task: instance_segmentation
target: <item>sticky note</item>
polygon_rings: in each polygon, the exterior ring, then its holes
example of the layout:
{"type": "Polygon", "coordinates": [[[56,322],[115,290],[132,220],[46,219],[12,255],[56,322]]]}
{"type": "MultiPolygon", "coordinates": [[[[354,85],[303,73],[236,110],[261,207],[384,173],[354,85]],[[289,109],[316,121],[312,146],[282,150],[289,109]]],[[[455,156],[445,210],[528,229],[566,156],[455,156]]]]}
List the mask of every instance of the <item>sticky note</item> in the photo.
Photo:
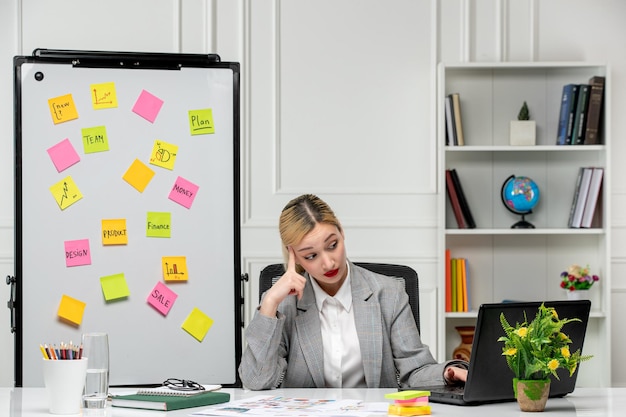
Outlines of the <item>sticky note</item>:
{"type": "Polygon", "coordinates": [[[179,176],[176,180],[172,188],[168,197],[171,200],[179,204],[188,209],[190,209],[193,202],[196,196],[199,186],[179,176]]]}
{"type": "Polygon", "coordinates": [[[79,240],[69,240],[64,242],[66,266],[69,267],[85,265],[91,265],[91,255],[89,243],[89,239],[81,239],[79,240]]]}
{"type": "Polygon", "coordinates": [[[102,229],[102,245],[124,245],[128,243],[128,239],[126,225],[126,219],[104,219],[101,221],[102,229]]]}
{"type": "Polygon", "coordinates": [[[163,277],[165,281],[188,281],[188,275],[186,261],[186,257],[182,256],[167,256],[162,258],[162,263],[163,277]]]}
{"type": "Polygon", "coordinates": [[[409,406],[416,405],[414,406],[423,405],[427,405],[429,401],[429,397],[427,396],[422,396],[424,397],[419,397],[405,400],[397,399],[394,400],[394,403],[400,405],[409,406]]]}
{"type": "Polygon", "coordinates": [[[114,108],[118,107],[118,103],[116,93],[115,83],[111,82],[106,82],[108,83],[91,84],[90,89],[92,101],[92,105],[94,110],[103,109],[114,108]]]}
{"type": "Polygon", "coordinates": [[[402,406],[390,404],[388,408],[388,415],[401,416],[412,416],[427,415],[431,415],[431,406],[425,405],[427,406],[402,406]]]}
{"type": "Polygon", "coordinates": [[[148,297],[147,302],[164,316],[168,314],[174,303],[178,295],[161,282],[158,282],[148,297]]]}
{"type": "Polygon", "coordinates": [[[146,235],[148,237],[156,237],[167,238],[171,237],[171,213],[167,212],[147,212],[146,235]]]}
{"type": "Polygon", "coordinates": [[[103,294],[106,301],[109,301],[127,297],[131,294],[130,293],[125,277],[123,273],[122,273],[112,275],[100,277],[100,282],[103,294]]]}
{"type": "Polygon", "coordinates": [[[390,399],[396,399],[403,400],[412,399],[420,397],[430,396],[430,391],[420,390],[404,390],[406,391],[401,391],[385,394],[385,398],[390,399]]]}
{"type": "Polygon", "coordinates": [[[198,308],[194,307],[190,314],[189,314],[184,322],[181,327],[184,330],[200,342],[203,340],[213,323],[212,319],[200,310],[198,308]]]}
{"type": "Polygon", "coordinates": [[[159,140],[155,140],[151,155],[149,160],[150,164],[156,165],[173,171],[175,162],[178,149],[178,146],[165,142],[159,140]]]}
{"type": "Polygon", "coordinates": [[[67,138],[53,146],[48,149],[47,151],[54,165],[58,172],[61,172],[66,169],[80,161],[80,158],[70,141],[67,138]]]}
{"type": "Polygon", "coordinates": [[[84,150],[85,154],[108,151],[109,147],[107,135],[105,126],[94,126],[96,127],[83,128],[81,131],[84,150]]]}
{"type": "Polygon", "coordinates": [[[164,102],[162,100],[150,93],[145,90],[142,90],[132,109],[132,111],[145,119],[153,124],[164,102]]]}
{"type": "Polygon", "coordinates": [[[212,113],[212,109],[191,110],[188,112],[190,132],[191,135],[213,134],[215,132],[212,113]]]}
{"type": "Polygon", "coordinates": [[[56,124],[76,119],[78,118],[78,113],[71,94],[67,94],[65,95],[49,99],[48,102],[52,118],[54,124],[56,124]]]}
{"type": "Polygon", "coordinates": [[[64,294],[61,299],[57,314],[61,318],[77,325],[81,324],[85,309],[86,303],[71,297],[64,294]]]}
{"type": "Polygon", "coordinates": [[[156,173],[149,167],[136,158],[123,176],[123,179],[132,186],[138,191],[142,193],[145,189],[156,173]]]}
{"type": "Polygon", "coordinates": [[[74,182],[71,176],[68,176],[63,179],[50,187],[51,192],[61,210],[65,210],[65,209],[78,201],[83,197],[80,191],[77,186],[74,182]]]}

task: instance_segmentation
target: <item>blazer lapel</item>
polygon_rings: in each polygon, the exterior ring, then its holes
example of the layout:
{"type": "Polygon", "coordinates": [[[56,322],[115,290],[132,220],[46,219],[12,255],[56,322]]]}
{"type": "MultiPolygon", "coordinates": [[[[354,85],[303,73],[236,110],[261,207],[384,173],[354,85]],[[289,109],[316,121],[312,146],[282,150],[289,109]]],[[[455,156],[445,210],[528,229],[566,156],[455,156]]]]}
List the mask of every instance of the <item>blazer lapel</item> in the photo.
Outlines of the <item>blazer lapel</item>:
{"type": "Polygon", "coordinates": [[[304,290],[303,297],[297,303],[298,314],[295,321],[298,343],[302,351],[305,361],[316,387],[322,388],[325,387],[323,355],[323,349],[319,313],[315,303],[314,293],[311,284],[307,283],[304,290]]]}

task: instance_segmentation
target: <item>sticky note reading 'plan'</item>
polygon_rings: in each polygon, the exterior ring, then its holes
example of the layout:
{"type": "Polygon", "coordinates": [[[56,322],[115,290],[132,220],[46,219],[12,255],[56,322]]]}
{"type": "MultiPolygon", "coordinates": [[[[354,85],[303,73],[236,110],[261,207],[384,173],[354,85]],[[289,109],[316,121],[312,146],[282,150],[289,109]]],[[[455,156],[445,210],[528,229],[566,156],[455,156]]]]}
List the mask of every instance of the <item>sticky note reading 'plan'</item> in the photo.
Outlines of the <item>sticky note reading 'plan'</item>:
{"type": "Polygon", "coordinates": [[[162,261],[163,277],[165,281],[188,281],[188,275],[186,261],[186,257],[182,256],[170,256],[166,257],[162,257],[162,261]]]}
{"type": "Polygon", "coordinates": [[[51,192],[61,210],[65,209],[81,199],[82,199],[82,195],[76,184],[74,182],[71,176],[68,176],[50,187],[51,192]]]}
{"type": "Polygon", "coordinates": [[[71,94],[67,94],[65,95],[49,99],[48,102],[52,118],[54,124],[56,124],[76,119],[78,118],[78,113],[71,94]]]}
{"type": "Polygon", "coordinates": [[[123,179],[132,186],[138,191],[142,193],[145,189],[154,176],[155,172],[141,161],[136,158],[123,176],[123,179]]]}
{"type": "Polygon", "coordinates": [[[55,145],[49,148],[47,151],[54,165],[58,172],[62,172],[64,170],[80,161],[80,157],[75,150],[70,141],[67,138],[55,145]]]}
{"type": "Polygon", "coordinates": [[[90,85],[92,96],[92,105],[94,110],[112,108],[118,107],[115,85],[112,81],[107,83],[93,84],[90,85]]]}
{"type": "Polygon", "coordinates": [[[58,317],[65,320],[77,325],[80,325],[82,321],[86,304],[86,303],[66,295],[62,295],[61,301],[57,313],[58,317]]]}
{"type": "Polygon", "coordinates": [[[91,265],[91,254],[88,239],[81,239],[79,240],[75,240],[65,241],[64,245],[65,247],[65,252],[66,266],[69,267],[85,265],[91,265]]]}
{"type": "Polygon", "coordinates": [[[168,314],[174,303],[178,295],[171,290],[162,282],[158,282],[148,297],[147,302],[158,311],[165,316],[168,314]]]}
{"type": "Polygon", "coordinates": [[[190,132],[191,135],[213,134],[215,132],[212,113],[212,109],[191,110],[188,112],[190,132]]]}
{"type": "Polygon", "coordinates": [[[189,209],[191,206],[196,196],[199,186],[198,186],[183,178],[179,176],[176,181],[168,197],[171,200],[189,209]]]}
{"type": "Polygon", "coordinates": [[[186,319],[181,327],[184,330],[200,342],[203,340],[213,323],[213,320],[199,309],[194,307],[193,309],[186,319]]]}
{"type": "Polygon", "coordinates": [[[145,90],[142,90],[139,96],[132,109],[132,111],[145,119],[153,124],[163,104],[163,101],[145,90]]]}
{"type": "Polygon", "coordinates": [[[103,294],[106,301],[109,301],[127,297],[131,294],[130,293],[125,277],[123,273],[100,277],[100,281],[103,294]]]}
{"type": "Polygon", "coordinates": [[[124,245],[128,243],[128,239],[126,225],[126,219],[103,219],[101,223],[102,223],[102,245],[124,245]]]}

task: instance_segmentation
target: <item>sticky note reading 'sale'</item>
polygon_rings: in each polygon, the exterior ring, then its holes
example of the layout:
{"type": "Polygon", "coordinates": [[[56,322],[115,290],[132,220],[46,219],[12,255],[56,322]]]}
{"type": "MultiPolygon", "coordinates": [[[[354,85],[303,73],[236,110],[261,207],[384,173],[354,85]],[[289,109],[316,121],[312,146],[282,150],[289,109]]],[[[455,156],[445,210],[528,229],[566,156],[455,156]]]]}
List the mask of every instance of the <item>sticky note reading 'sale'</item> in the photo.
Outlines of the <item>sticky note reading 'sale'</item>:
{"type": "Polygon", "coordinates": [[[148,297],[147,302],[158,311],[165,316],[168,314],[174,303],[177,298],[177,294],[161,282],[158,282],[151,292],[148,297]]]}

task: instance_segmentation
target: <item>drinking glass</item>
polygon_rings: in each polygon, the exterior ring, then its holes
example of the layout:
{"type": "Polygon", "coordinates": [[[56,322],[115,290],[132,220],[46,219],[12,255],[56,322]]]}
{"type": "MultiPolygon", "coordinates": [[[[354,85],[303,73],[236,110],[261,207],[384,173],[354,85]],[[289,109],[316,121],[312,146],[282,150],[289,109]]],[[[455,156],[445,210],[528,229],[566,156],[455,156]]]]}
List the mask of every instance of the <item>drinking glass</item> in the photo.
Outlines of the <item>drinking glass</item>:
{"type": "Polygon", "coordinates": [[[108,394],[109,368],[109,352],[108,337],[107,333],[88,333],[84,334],[82,339],[83,349],[82,357],[87,359],[87,368],[85,386],[83,397],[83,407],[91,409],[101,409],[105,408],[108,394]]]}

